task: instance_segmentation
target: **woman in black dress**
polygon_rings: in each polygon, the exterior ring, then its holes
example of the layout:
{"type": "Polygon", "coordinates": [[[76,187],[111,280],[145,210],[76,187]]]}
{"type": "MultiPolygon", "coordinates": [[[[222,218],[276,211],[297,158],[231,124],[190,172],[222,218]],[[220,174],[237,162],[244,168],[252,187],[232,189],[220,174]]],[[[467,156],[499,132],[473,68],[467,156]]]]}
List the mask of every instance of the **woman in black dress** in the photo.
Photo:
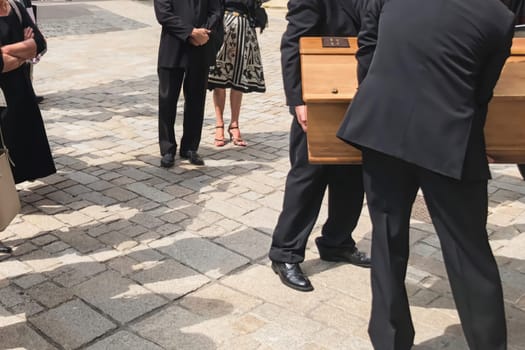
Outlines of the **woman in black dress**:
{"type": "MultiPolygon", "coordinates": [[[[56,172],[39,107],[34,98],[34,91],[30,80],[25,72],[25,68],[23,64],[16,69],[0,75],[0,87],[3,92],[7,105],[7,111],[1,116],[1,125],[6,145],[14,165],[12,166],[13,176],[16,183],[44,177],[56,172]]],[[[15,57],[23,61],[30,60],[46,51],[46,42],[43,36],[29,16],[23,5],[15,1],[11,3],[18,8],[12,8],[9,0],[0,0],[0,42],[2,53],[15,57]]]]}
{"type": "MultiPolygon", "coordinates": [[[[21,59],[2,52],[0,56],[0,72],[3,74],[13,70],[17,69],[23,65],[25,61],[24,59],[21,59]]],[[[2,245],[4,244],[0,243],[0,253],[6,253],[8,254],[12,252],[12,248],[2,245]]]]}

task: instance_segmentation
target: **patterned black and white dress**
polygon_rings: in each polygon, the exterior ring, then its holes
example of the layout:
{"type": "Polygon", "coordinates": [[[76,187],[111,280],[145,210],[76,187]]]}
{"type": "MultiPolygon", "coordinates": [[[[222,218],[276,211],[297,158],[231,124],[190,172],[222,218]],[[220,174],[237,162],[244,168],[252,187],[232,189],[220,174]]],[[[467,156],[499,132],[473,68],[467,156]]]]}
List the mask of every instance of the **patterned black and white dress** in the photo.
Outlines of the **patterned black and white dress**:
{"type": "Polygon", "coordinates": [[[210,68],[208,83],[208,88],[211,90],[215,88],[230,88],[247,93],[248,92],[265,92],[266,88],[264,78],[262,62],[255,28],[250,25],[249,17],[241,12],[225,10],[224,25],[225,29],[224,42],[217,55],[216,64],[210,68]]]}

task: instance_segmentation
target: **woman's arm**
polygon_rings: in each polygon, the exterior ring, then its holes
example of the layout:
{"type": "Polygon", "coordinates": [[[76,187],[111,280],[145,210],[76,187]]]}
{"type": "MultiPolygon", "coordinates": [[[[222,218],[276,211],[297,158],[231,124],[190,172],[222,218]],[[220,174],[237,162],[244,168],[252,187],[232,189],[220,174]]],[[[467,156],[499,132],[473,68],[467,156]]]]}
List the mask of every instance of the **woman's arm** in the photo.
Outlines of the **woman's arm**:
{"type": "Polygon", "coordinates": [[[37,54],[36,48],[37,48],[35,40],[32,38],[23,41],[11,44],[6,45],[1,48],[3,53],[23,60],[27,60],[36,57],[36,52],[37,54]]]}
{"type": "Polygon", "coordinates": [[[8,72],[18,68],[19,67],[25,62],[25,60],[10,55],[3,52],[2,53],[1,58],[2,56],[3,65],[0,65],[2,74],[3,73],[8,72]]]}

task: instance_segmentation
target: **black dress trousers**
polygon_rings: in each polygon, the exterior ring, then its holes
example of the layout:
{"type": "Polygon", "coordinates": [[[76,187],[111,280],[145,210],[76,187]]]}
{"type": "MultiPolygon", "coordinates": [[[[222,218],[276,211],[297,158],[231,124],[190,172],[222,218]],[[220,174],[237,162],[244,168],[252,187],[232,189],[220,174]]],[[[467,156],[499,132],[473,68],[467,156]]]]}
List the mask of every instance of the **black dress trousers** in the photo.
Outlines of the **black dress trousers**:
{"type": "Polygon", "coordinates": [[[470,348],[478,350],[506,350],[506,329],[501,281],[496,263],[489,244],[486,228],[487,216],[487,180],[458,180],[447,177],[373,150],[363,149],[363,177],[369,211],[373,226],[372,243],[372,265],[371,278],[373,297],[369,331],[374,348],[378,350],[407,350],[412,348],[414,333],[405,286],[405,280],[409,251],[409,225],[411,209],[419,188],[421,188],[441,245],[446,269],[464,333],[470,348]]]}
{"type": "Polygon", "coordinates": [[[177,143],[174,129],[177,111],[177,105],[182,87],[184,96],[183,131],[180,149],[182,153],[190,150],[197,151],[200,143],[203,123],[206,94],[207,80],[209,67],[203,58],[193,60],[189,64],[187,68],[168,68],[158,67],[159,87],[159,142],[161,155],[168,153],[176,154],[177,148],[177,143]]]}
{"type": "Polygon", "coordinates": [[[362,169],[360,165],[317,165],[308,163],[308,152],[306,135],[294,116],[291,128],[290,137],[290,151],[291,168],[286,179],[283,208],[274,231],[269,256],[272,261],[291,263],[298,263],[304,261],[305,251],[308,238],[318,217],[325,192],[328,186],[328,218],[323,226],[321,240],[324,246],[334,247],[355,246],[355,242],[352,238],[351,234],[357,224],[362,209],[364,193],[362,178],[362,169]]]}

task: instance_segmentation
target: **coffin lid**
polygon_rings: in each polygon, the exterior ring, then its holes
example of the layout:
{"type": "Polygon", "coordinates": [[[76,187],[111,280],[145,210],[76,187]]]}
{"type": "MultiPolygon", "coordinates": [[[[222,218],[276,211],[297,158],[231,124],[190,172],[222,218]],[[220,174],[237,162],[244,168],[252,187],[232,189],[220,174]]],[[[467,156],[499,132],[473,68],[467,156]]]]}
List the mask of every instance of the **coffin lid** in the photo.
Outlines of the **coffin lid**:
{"type": "MultiPolygon", "coordinates": [[[[356,37],[347,37],[350,48],[330,47],[322,47],[322,37],[302,37],[300,40],[301,68],[303,91],[303,100],[307,103],[349,103],[357,90],[357,81],[356,77],[357,63],[355,56],[358,47],[356,37]]],[[[494,98],[508,100],[525,99],[525,38],[514,38],[511,50],[511,54],[503,70],[499,81],[494,90],[494,98]]]]}

